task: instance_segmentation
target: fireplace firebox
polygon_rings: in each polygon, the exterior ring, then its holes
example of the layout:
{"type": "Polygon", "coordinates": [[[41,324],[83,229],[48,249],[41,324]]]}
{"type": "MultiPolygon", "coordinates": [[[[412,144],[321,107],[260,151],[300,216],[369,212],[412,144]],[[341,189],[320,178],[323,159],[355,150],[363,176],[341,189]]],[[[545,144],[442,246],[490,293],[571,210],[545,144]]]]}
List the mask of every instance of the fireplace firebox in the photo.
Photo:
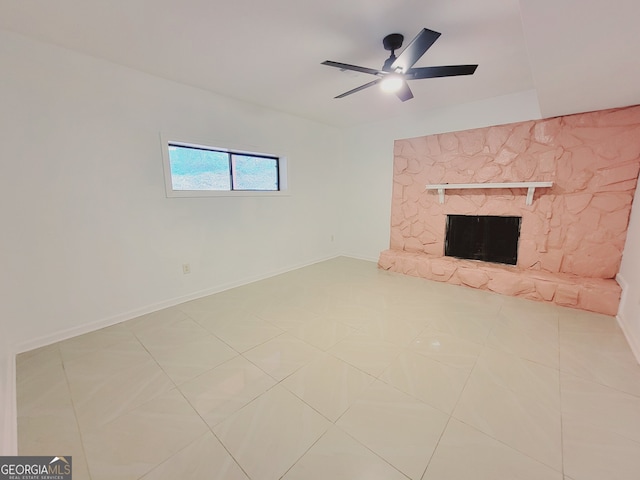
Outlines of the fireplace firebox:
{"type": "Polygon", "coordinates": [[[510,216],[481,216],[459,215],[448,215],[446,225],[445,250],[445,256],[505,264],[516,265],[521,223],[522,217],[510,216]]]}

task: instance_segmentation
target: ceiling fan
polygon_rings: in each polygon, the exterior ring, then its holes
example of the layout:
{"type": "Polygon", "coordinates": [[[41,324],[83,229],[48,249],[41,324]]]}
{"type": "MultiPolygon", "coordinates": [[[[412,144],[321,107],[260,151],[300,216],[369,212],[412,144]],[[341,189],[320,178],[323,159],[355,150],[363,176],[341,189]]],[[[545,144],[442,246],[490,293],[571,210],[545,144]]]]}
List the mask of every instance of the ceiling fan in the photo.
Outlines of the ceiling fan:
{"type": "Polygon", "coordinates": [[[411,80],[466,75],[470,75],[474,73],[478,65],[460,65],[423,67],[413,68],[413,66],[433,44],[442,33],[423,28],[397,58],[394,52],[401,48],[404,38],[402,34],[394,33],[386,36],[383,40],[384,49],[392,52],[390,56],[385,62],[381,70],[326,60],[323,65],[374,75],[379,78],[339,95],[333,98],[342,98],[375,85],[380,84],[383,90],[395,92],[399,99],[403,102],[413,98],[413,94],[406,81],[411,80]]]}

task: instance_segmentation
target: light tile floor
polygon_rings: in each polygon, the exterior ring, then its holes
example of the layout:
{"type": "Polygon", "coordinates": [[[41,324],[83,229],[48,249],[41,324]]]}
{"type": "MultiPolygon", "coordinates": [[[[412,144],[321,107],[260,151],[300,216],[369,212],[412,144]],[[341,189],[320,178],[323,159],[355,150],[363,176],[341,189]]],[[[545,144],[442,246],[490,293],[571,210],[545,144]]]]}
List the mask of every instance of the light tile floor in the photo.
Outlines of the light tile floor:
{"type": "Polygon", "coordinates": [[[346,258],[338,258],[141,317],[17,356],[19,454],[73,455],[74,479],[243,479],[262,480],[367,479],[462,480],[471,479],[573,480],[640,479],[640,370],[614,318],[379,271],[373,263],[346,258]]]}

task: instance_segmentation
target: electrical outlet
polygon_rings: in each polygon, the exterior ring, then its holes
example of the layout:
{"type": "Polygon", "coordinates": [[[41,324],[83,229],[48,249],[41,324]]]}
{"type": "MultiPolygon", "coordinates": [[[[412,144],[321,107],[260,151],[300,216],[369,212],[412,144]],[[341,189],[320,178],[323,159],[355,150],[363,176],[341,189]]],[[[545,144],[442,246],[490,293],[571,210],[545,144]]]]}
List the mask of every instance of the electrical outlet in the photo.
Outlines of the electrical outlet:
{"type": "Polygon", "coordinates": [[[190,264],[187,263],[182,265],[183,273],[184,274],[190,274],[191,272],[190,264]]]}

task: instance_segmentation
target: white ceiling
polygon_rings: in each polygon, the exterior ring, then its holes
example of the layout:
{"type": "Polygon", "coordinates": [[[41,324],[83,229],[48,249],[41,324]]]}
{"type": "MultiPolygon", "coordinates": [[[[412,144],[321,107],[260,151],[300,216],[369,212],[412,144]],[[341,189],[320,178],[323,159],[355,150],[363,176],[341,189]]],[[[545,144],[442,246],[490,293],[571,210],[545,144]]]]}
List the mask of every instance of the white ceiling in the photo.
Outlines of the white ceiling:
{"type": "Polygon", "coordinates": [[[609,108],[640,103],[640,2],[636,0],[320,0],[230,0],[0,0],[0,27],[9,30],[162,77],[263,106],[338,126],[349,126],[524,91],[536,89],[543,117],[609,108]],[[389,33],[403,33],[406,45],[423,26],[443,34],[415,66],[478,63],[479,67],[473,76],[419,80],[410,84],[416,98],[404,103],[373,88],[337,100],[332,97],[375,78],[320,65],[325,59],[380,69],[389,53],[382,48],[382,38],[389,33]]]}

